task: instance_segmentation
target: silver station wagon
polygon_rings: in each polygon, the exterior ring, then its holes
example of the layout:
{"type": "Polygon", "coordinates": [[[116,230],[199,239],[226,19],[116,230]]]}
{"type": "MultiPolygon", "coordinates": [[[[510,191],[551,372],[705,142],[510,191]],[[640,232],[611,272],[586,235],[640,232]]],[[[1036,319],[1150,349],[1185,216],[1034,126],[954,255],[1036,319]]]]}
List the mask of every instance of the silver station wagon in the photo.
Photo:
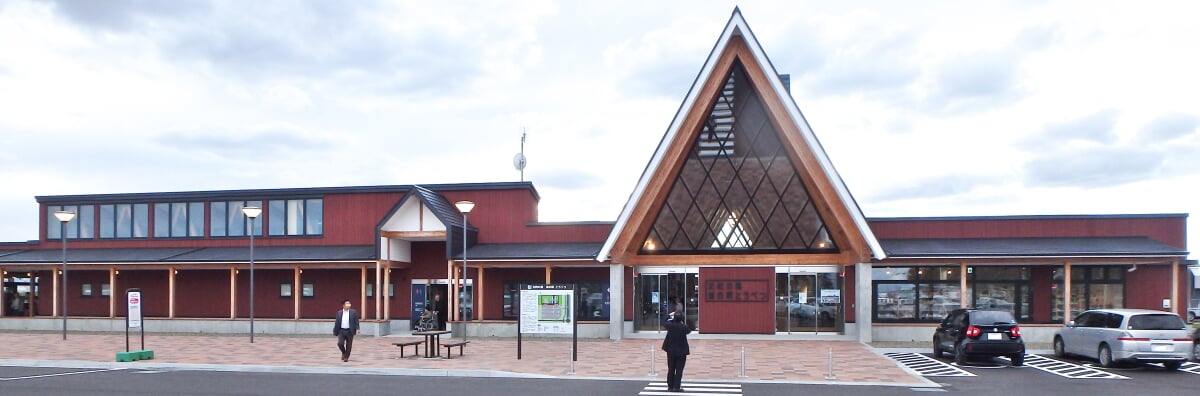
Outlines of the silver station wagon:
{"type": "Polygon", "coordinates": [[[1178,315],[1169,312],[1134,309],[1098,309],[1083,312],[1056,333],[1053,342],[1055,356],[1075,355],[1095,359],[1104,367],[1111,367],[1118,362],[1162,363],[1167,370],[1176,370],[1189,359],[1193,343],[1185,323],[1178,315]]]}

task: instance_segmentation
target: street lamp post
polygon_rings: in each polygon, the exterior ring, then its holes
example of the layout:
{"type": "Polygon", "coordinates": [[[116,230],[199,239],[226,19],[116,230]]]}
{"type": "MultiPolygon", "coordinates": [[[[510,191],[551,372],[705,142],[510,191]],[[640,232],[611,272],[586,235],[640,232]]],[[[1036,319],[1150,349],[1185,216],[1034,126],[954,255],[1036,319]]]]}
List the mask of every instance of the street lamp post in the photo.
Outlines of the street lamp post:
{"type": "MultiPolygon", "coordinates": [[[[463,222],[462,226],[463,238],[463,249],[462,253],[463,261],[461,281],[462,281],[462,289],[461,296],[466,297],[467,261],[467,215],[475,206],[475,202],[463,200],[455,203],[456,208],[463,214],[463,222]]],[[[467,334],[466,321],[468,323],[470,314],[465,304],[462,303],[463,298],[460,297],[460,306],[461,306],[464,324],[463,338],[467,339],[467,334]]]]}
{"type": "Polygon", "coordinates": [[[249,307],[250,343],[254,342],[255,299],[254,242],[255,233],[254,224],[255,219],[262,213],[262,207],[248,206],[242,208],[243,214],[249,219],[248,224],[250,239],[250,251],[249,268],[250,272],[249,289],[249,307]]]}
{"type": "Polygon", "coordinates": [[[65,227],[68,222],[72,221],[76,214],[75,212],[63,210],[59,210],[54,213],[55,217],[60,221],[60,236],[62,244],[62,269],[61,267],[63,285],[62,290],[62,304],[63,308],[62,317],[62,339],[66,341],[67,335],[67,307],[68,293],[67,278],[68,274],[67,267],[67,235],[65,227]]]}

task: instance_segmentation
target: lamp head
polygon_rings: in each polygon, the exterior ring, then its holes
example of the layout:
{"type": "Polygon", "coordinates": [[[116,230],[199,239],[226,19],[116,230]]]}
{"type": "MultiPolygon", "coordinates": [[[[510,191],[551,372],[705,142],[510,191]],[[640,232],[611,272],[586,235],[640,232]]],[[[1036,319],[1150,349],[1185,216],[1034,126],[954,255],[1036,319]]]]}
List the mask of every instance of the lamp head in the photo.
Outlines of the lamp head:
{"type": "Polygon", "coordinates": [[[244,215],[252,219],[257,218],[262,212],[262,207],[248,206],[241,209],[244,215]]]}
{"type": "Polygon", "coordinates": [[[69,222],[75,217],[76,213],[72,211],[59,210],[59,211],[54,212],[54,215],[59,221],[64,223],[69,222]]]}
{"type": "Polygon", "coordinates": [[[464,214],[468,213],[474,208],[475,204],[473,201],[469,201],[463,200],[465,201],[459,201],[455,203],[457,209],[464,214]]]}

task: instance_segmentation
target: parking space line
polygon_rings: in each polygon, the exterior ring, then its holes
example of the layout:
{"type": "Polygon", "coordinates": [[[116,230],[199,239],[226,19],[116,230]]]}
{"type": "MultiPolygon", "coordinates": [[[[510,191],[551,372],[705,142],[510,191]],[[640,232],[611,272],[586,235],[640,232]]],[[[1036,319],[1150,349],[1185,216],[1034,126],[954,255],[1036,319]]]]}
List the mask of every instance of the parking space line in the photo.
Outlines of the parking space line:
{"type": "Polygon", "coordinates": [[[974,377],[976,375],[957,367],[941,361],[919,353],[907,352],[890,352],[882,354],[887,358],[891,359],[922,376],[928,377],[933,376],[960,377],[974,377]]]}
{"type": "Polygon", "coordinates": [[[1183,371],[1194,374],[1200,374],[1200,364],[1190,362],[1186,362],[1180,367],[1180,371],[1183,371]]]}
{"type": "Polygon", "coordinates": [[[126,368],[114,368],[112,369],[102,369],[81,371],[61,373],[38,375],[18,377],[8,378],[0,378],[0,381],[10,381],[42,378],[62,376],[103,372],[122,370],[126,368]]]}
{"type": "MultiPolygon", "coordinates": [[[[1129,379],[1126,377],[1090,367],[1036,355],[1025,355],[1024,365],[1053,374],[1067,378],[1078,379],[1129,379]]],[[[1008,359],[1003,357],[999,359],[1008,359]]]]}

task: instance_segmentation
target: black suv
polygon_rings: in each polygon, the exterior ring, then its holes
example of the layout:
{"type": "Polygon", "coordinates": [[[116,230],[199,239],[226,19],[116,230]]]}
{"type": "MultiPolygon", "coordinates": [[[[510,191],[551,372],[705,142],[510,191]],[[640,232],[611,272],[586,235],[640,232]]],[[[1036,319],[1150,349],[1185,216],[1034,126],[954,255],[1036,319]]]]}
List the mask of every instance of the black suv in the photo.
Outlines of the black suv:
{"type": "Polygon", "coordinates": [[[993,310],[955,309],[944,319],[936,330],[933,339],[933,353],[935,357],[941,358],[944,352],[953,353],[955,362],[962,365],[970,358],[1004,356],[1009,357],[1013,366],[1023,366],[1025,347],[1020,334],[1020,329],[1010,312],[993,310]]]}

